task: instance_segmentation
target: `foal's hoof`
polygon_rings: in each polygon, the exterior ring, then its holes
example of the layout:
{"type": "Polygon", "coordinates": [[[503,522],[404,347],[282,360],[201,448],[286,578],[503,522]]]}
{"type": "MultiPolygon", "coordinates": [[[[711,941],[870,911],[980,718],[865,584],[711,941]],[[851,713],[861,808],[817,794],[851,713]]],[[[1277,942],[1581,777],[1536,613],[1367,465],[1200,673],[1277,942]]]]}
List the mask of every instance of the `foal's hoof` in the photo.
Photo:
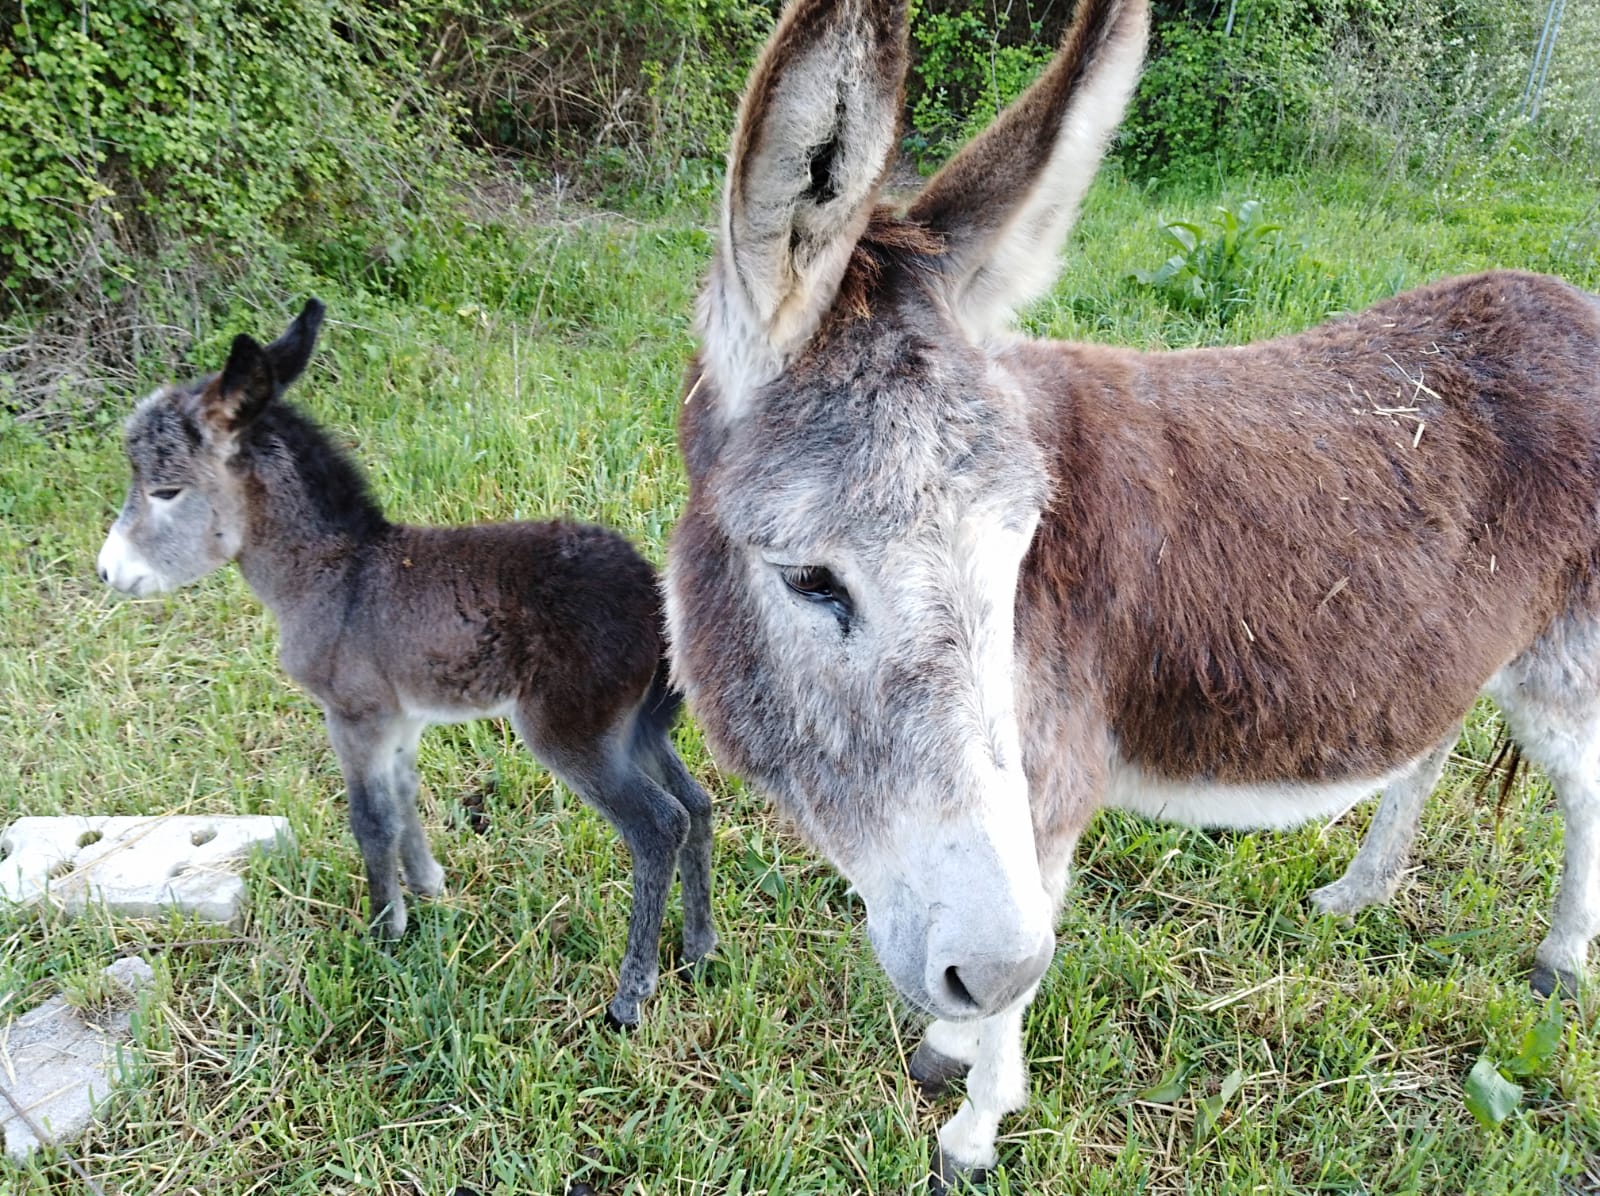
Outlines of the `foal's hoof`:
{"type": "Polygon", "coordinates": [[[417,896],[428,899],[437,898],[444,890],[445,871],[436,861],[430,861],[431,867],[416,874],[406,873],[405,878],[407,886],[417,896]]]}
{"type": "Polygon", "coordinates": [[[942,1148],[936,1144],[928,1185],[929,1196],[953,1196],[965,1192],[978,1192],[987,1184],[989,1173],[987,1168],[978,1167],[970,1168],[962,1166],[947,1157],[942,1148]]]}
{"type": "Polygon", "coordinates": [[[702,935],[692,937],[685,935],[682,947],[682,968],[697,972],[700,965],[704,963],[718,945],[719,939],[715,933],[709,931],[702,935]]]}
{"type": "Polygon", "coordinates": [[[1580,979],[1576,974],[1565,969],[1551,967],[1541,964],[1536,964],[1530,976],[1529,985],[1535,993],[1541,997],[1547,998],[1558,993],[1562,999],[1578,999],[1580,987],[1580,979]]]}
{"type": "Polygon", "coordinates": [[[386,907],[370,922],[369,931],[373,939],[381,945],[396,942],[403,938],[408,924],[407,914],[403,905],[386,907]]]}
{"type": "Polygon", "coordinates": [[[924,1040],[916,1049],[908,1062],[908,1072],[912,1080],[918,1084],[923,1094],[930,1099],[941,1095],[955,1082],[965,1078],[970,1066],[939,1052],[924,1040]]]}
{"type": "Polygon", "coordinates": [[[639,1017],[637,1009],[633,1010],[631,1018],[626,1018],[618,1015],[617,1011],[612,1007],[608,1007],[604,1016],[604,1021],[608,1030],[619,1032],[625,1032],[637,1029],[639,1022],[639,1017]]]}

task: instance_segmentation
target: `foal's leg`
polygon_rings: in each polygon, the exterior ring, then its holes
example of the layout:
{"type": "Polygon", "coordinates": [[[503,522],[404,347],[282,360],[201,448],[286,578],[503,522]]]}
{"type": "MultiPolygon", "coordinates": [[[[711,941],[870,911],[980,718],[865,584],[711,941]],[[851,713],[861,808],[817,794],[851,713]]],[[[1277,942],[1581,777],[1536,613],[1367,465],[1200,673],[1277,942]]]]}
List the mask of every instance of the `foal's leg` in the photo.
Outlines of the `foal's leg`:
{"type": "Polygon", "coordinates": [[[1038,988],[1036,984],[1010,1008],[984,1019],[960,1023],[938,1020],[930,1025],[911,1063],[912,1076],[917,1079],[918,1061],[939,1060],[943,1080],[955,1079],[965,1067],[967,1076],[967,1096],[955,1115],[939,1130],[934,1191],[963,1177],[976,1181],[997,1161],[996,1138],[1001,1117],[1024,1107],[1028,1096],[1027,1070],[1023,1050],[1021,1021],[1038,988]]]}
{"type": "Polygon", "coordinates": [[[614,731],[599,742],[580,744],[558,742],[541,728],[533,712],[522,710],[513,719],[515,726],[545,765],[615,827],[630,851],[633,876],[633,900],[626,946],[619,972],[619,990],[608,1006],[608,1021],[621,1027],[638,1024],[640,1004],[655,991],[658,976],[660,928],[679,850],[689,832],[690,817],[678,800],[650,778],[632,759],[623,745],[625,735],[614,731]]]}
{"type": "Polygon", "coordinates": [[[370,916],[373,931],[378,937],[398,938],[405,932],[407,917],[398,879],[401,845],[408,824],[394,783],[394,760],[401,723],[394,715],[348,715],[330,709],[325,713],[329,736],[340,762],[347,789],[350,825],[362,853],[368,878],[370,916]]]}
{"type": "Polygon", "coordinates": [[[689,821],[687,835],[677,856],[684,908],[683,957],[685,962],[693,963],[707,956],[718,942],[712,923],[710,900],[712,865],[712,804],[710,798],[689,772],[664,734],[646,738],[643,748],[648,760],[641,761],[651,775],[675,797],[687,813],[689,821]]]}
{"type": "Polygon", "coordinates": [[[1371,904],[1387,901],[1396,891],[1418,828],[1424,804],[1441,777],[1451,751],[1459,739],[1459,729],[1414,765],[1412,771],[1387,785],[1357,853],[1339,879],[1312,892],[1309,898],[1322,914],[1353,914],[1371,904]]]}
{"type": "Polygon", "coordinates": [[[402,825],[399,848],[401,871],[407,886],[419,896],[434,898],[443,890],[444,871],[432,854],[420,820],[416,804],[420,782],[416,765],[418,742],[428,723],[417,719],[405,719],[399,724],[392,766],[396,806],[402,825]]]}

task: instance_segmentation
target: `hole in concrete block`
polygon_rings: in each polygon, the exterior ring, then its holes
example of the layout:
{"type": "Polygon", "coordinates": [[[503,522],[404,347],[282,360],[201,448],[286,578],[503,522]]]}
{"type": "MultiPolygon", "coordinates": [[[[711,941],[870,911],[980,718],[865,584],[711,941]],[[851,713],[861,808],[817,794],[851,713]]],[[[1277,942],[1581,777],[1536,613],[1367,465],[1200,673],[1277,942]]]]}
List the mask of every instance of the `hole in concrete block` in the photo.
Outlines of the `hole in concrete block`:
{"type": "Polygon", "coordinates": [[[187,872],[191,866],[185,862],[179,862],[173,866],[169,873],[169,879],[177,877],[187,872]]]}
{"type": "Polygon", "coordinates": [[[95,830],[89,830],[80,835],[77,841],[77,847],[82,848],[87,847],[99,841],[103,838],[102,832],[95,830]]]}
{"type": "Polygon", "coordinates": [[[48,879],[58,879],[72,872],[75,868],[70,860],[63,859],[52,864],[47,873],[48,879]]]}
{"type": "Polygon", "coordinates": [[[211,827],[205,827],[194,831],[191,835],[191,843],[195,846],[201,846],[215,839],[217,834],[215,828],[211,827]]]}

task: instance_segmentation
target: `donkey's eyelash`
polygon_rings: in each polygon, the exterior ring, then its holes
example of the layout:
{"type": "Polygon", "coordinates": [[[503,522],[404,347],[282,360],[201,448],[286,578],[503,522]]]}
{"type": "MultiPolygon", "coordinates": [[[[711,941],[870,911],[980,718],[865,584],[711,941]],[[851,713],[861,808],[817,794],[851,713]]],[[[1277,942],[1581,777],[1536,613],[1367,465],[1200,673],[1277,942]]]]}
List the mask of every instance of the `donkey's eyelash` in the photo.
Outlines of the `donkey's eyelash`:
{"type": "Polygon", "coordinates": [[[148,492],[150,498],[162,501],[170,501],[176,499],[184,490],[180,487],[167,487],[154,489],[148,492]]]}
{"type": "Polygon", "coordinates": [[[842,630],[848,633],[853,606],[849,593],[830,570],[821,566],[779,566],[779,574],[790,591],[800,597],[829,609],[839,621],[842,630]]]}

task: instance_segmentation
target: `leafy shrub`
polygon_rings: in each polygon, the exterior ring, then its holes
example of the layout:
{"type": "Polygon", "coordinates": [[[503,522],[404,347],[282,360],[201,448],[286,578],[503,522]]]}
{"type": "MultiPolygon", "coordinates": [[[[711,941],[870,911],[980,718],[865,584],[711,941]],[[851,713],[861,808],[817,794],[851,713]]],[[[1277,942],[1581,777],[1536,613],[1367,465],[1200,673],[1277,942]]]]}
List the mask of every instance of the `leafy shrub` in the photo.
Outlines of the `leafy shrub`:
{"type": "Polygon", "coordinates": [[[986,125],[1035,78],[1053,54],[1054,40],[1043,37],[1043,22],[1024,16],[1022,31],[1009,29],[1006,22],[993,20],[982,7],[925,3],[913,7],[911,30],[914,54],[910,83],[910,129],[905,146],[921,166],[939,162],[986,125]]]}
{"type": "Polygon", "coordinates": [[[1266,220],[1263,205],[1254,199],[1242,202],[1236,211],[1220,204],[1210,230],[1192,221],[1168,221],[1159,226],[1160,237],[1174,252],[1156,269],[1130,271],[1127,279],[1156,291],[1169,306],[1189,314],[1224,324],[1243,307],[1254,300],[1260,283],[1268,277],[1276,279],[1299,272],[1309,275],[1315,272],[1302,244],[1283,239],[1280,225],[1266,220]]]}
{"type": "Polygon", "coordinates": [[[293,232],[333,218],[366,220],[397,229],[421,185],[434,175],[445,130],[437,105],[411,85],[414,51],[402,9],[382,10],[340,0],[156,0],[106,0],[92,5],[0,4],[11,41],[0,43],[0,279],[12,290],[71,289],[84,283],[115,293],[129,280],[132,260],[169,248],[210,249],[214,268],[242,255],[270,252],[293,232]]]}
{"type": "MultiPolygon", "coordinates": [[[[1461,162],[1493,162],[1515,134],[1534,149],[1577,161],[1600,157],[1600,6],[1568,6],[1538,124],[1524,131],[1519,103],[1545,5],[1494,0],[1155,0],[1149,56],[1116,152],[1135,178],[1180,177],[1198,170],[1283,169],[1356,158],[1382,170],[1446,177],[1461,162]]],[[[923,161],[940,158],[1026,85],[1056,45],[1074,7],[1070,0],[1000,8],[977,0],[922,0],[914,16],[908,148],[923,161]]]]}

